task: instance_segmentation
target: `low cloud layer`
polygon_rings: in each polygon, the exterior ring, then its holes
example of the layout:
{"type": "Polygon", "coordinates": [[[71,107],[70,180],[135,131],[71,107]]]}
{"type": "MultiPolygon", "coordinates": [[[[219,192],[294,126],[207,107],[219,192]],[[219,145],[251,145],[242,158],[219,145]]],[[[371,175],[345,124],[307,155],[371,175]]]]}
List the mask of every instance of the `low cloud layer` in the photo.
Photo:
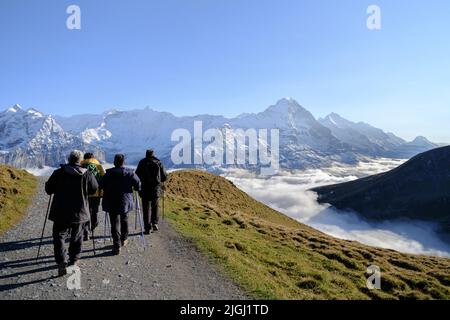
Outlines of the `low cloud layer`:
{"type": "Polygon", "coordinates": [[[50,176],[52,173],[56,168],[45,166],[42,168],[26,168],[25,170],[30,173],[36,176],[50,176]]]}
{"type": "Polygon", "coordinates": [[[424,221],[401,220],[377,222],[369,222],[352,213],[339,211],[326,205],[322,205],[317,202],[317,194],[306,190],[318,186],[339,183],[356,179],[360,177],[389,170],[401,164],[401,160],[381,159],[363,163],[353,167],[342,165],[324,169],[315,169],[291,172],[282,172],[278,175],[268,178],[262,178],[243,170],[229,170],[223,175],[240,188],[256,199],[285,214],[321,231],[338,238],[358,241],[362,243],[374,246],[392,249],[407,253],[422,254],[450,257],[450,246],[440,240],[435,231],[435,225],[424,221]]]}

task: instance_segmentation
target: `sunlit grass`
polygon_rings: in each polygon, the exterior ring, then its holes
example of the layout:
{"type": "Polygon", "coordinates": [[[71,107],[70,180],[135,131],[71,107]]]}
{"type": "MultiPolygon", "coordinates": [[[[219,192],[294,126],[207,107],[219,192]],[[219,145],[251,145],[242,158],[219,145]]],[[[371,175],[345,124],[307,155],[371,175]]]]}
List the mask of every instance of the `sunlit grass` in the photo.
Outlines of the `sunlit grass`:
{"type": "Polygon", "coordinates": [[[24,170],[20,170],[4,165],[0,165],[0,234],[4,233],[4,232],[18,222],[23,216],[27,207],[31,202],[31,197],[35,192],[37,184],[37,181],[35,177],[24,170]]]}

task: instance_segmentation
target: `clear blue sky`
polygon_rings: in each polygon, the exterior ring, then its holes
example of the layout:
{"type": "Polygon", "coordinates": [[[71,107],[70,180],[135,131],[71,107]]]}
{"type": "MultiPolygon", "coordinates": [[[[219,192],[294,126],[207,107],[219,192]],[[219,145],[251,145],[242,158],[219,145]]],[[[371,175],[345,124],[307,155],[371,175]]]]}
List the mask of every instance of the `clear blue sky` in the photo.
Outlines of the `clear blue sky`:
{"type": "Polygon", "coordinates": [[[0,0],[0,110],[18,102],[25,107],[35,107],[44,112],[63,115],[100,112],[114,107],[122,109],[141,108],[146,106],[180,115],[207,113],[233,116],[243,112],[259,112],[282,97],[292,96],[319,118],[333,111],[352,120],[362,120],[410,139],[420,133],[435,141],[450,142],[450,0],[290,0],[131,0],[127,1],[81,0],[0,0]],[[382,11],[382,31],[369,31],[366,27],[366,10],[369,4],[378,4],[382,11]],[[82,30],[66,30],[66,7],[71,4],[80,5],[82,14],[82,30]]]}

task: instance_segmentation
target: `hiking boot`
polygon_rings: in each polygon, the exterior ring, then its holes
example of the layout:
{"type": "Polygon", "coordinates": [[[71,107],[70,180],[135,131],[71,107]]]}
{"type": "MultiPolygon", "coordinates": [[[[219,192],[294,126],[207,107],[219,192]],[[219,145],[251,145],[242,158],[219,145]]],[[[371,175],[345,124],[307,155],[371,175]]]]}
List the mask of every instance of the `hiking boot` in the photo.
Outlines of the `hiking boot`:
{"type": "Polygon", "coordinates": [[[68,265],[69,266],[78,266],[78,261],[70,261],[68,265]]]}
{"type": "Polygon", "coordinates": [[[127,246],[129,242],[128,239],[123,240],[121,241],[121,245],[122,247],[126,247],[127,246]]]}
{"type": "Polygon", "coordinates": [[[94,232],[95,230],[98,226],[98,221],[96,224],[91,227],[91,232],[94,232]]]}
{"type": "Polygon", "coordinates": [[[83,241],[89,241],[90,237],[89,238],[89,233],[88,232],[84,232],[83,241]]]}
{"type": "Polygon", "coordinates": [[[157,232],[159,229],[158,225],[157,224],[153,224],[152,226],[152,230],[153,232],[157,232]]]}
{"type": "Polygon", "coordinates": [[[150,230],[145,230],[144,233],[146,235],[150,235],[150,230]]]}
{"type": "Polygon", "coordinates": [[[58,264],[58,277],[61,277],[67,274],[67,270],[66,267],[67,267],[66,263],[60,263],[62,264],[58,264]]]}
{"type": "Polygon", "coordinates": [[[115,255],[119,255],[121,251],[121,248],[113,248],[112,252],[114,256],[115,255]]]}

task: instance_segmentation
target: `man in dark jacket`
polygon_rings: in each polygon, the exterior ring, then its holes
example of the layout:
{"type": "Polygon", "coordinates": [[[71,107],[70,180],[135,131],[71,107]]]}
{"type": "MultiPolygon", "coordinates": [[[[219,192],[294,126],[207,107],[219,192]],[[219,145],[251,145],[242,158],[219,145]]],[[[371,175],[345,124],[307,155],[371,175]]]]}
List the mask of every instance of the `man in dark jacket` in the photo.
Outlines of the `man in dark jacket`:
{"type": "Polygon", "coordinates": [[[66,251],[64,244],[66,236],[70,231],[69,261],[69,265],[76,265],[80,257],[82,243],[83,227],[90,219],[88,196],[94,194],[98,188],[98,184],[94,176],[86,169],[81,167],[81,161],[84,154],[80,151],[76,150],[72,151],[68,159],[69,164],[65,165],[61,165],[60,169],[55,170],[45,185],[45,190],[47,194],[54,195],[49,216],[49,220],[53,221],[53,238],[55,259],[58,266],[58,273],[61,276],[67,273],[66,251]]]}
{"type": "Polygon", "coordinates": [[[133,189],[139,192],[141,184],[139,179],[132,169],[126,168],[124,166],[125,160],[123,154],[117,154],[114,159],[114,168],[106,170],[106,173],[101,181],[101,187],[103,190],[103,209],[109,213],[111,224],[111,232],[113,240],[113,254],[117,255],[120,254],[121,247],[126,246],[128,242],[128,212],[134,209],[133,193],[133,189]]]}
{"type": "Polygon", "coordinates": [[[159,159],[154,156],[154,151],[150,149],[146,151],[146,157],[139,162],[136,172],[140,179],[142,184],[140,195],[142,199],[145,231],[145,234],[150,234],[150,230],[158,231],[159,208],[158,207],[159,199],[163,192],[163,188],[162,183],[167,180],[167,174],[163,165],[159,159]]]}

